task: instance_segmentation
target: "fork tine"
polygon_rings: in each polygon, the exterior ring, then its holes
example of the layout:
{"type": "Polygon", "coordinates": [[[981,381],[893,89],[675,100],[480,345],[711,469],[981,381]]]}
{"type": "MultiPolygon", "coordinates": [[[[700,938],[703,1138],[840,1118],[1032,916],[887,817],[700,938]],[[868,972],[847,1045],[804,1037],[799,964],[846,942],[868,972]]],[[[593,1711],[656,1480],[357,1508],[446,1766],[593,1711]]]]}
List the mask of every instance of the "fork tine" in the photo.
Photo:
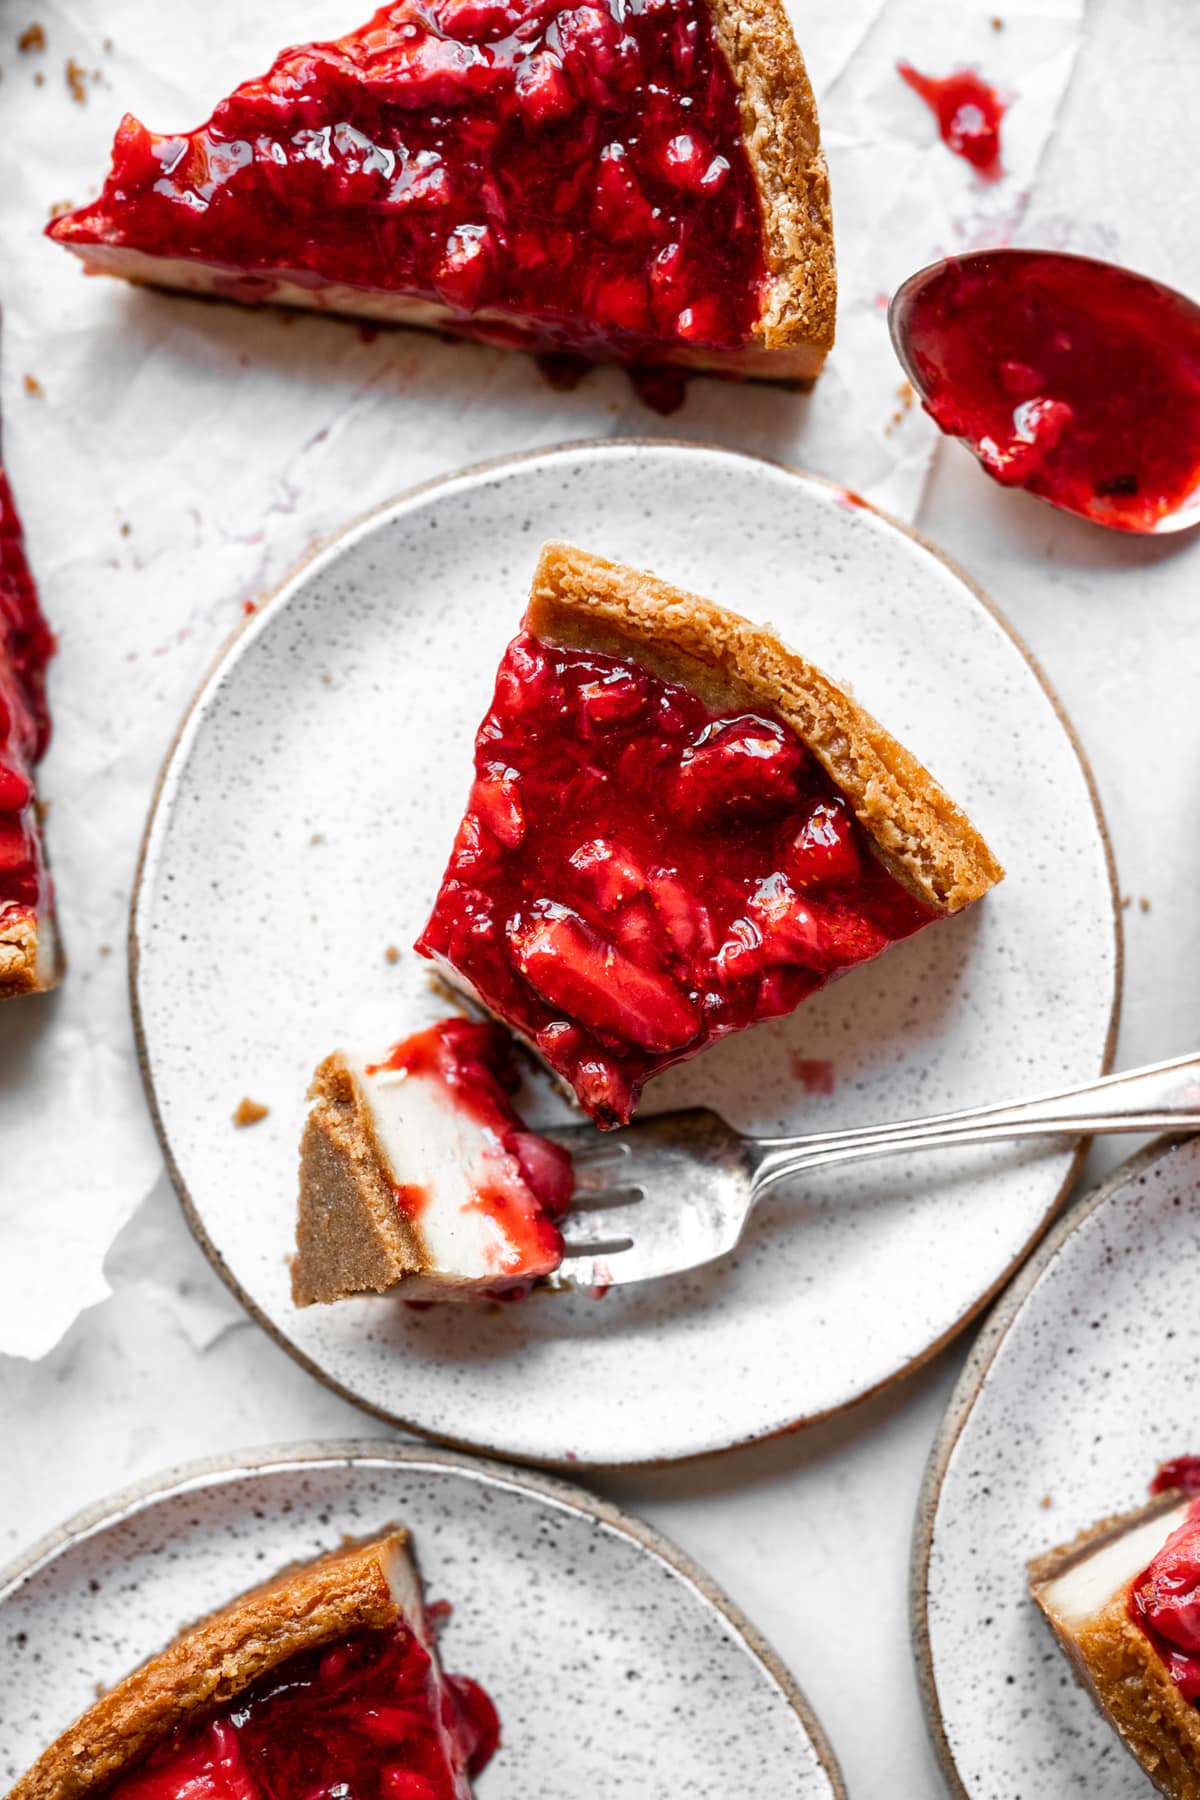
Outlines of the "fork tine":
{"type": "Polygon", "coordinates": [[[613,1169],[605,1167],[588,1167],[581,1170],[576,1168],[574,1194],[571,1204],[573,1208],[594,1202],[597,1197],[624,1196],[640,1199],[646,1190],[641,1181],[630,1181],[621,1167],[613,1169]]]}

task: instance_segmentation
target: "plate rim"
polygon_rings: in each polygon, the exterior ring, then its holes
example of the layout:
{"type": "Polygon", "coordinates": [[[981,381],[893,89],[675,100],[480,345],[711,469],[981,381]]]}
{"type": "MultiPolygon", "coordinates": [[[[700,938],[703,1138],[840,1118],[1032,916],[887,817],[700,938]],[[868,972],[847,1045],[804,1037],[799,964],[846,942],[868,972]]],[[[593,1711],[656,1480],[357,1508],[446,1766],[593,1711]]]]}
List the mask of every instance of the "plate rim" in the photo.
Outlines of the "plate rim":
{"type": "Polygon", "coordinates": [[[949,1742],[936,1679],[929,1622],[930,1564],[942,1489],[955,1448],[981,1396],[993,1364],[1029,1298],[1076,1232],[1096,1213],[1131,1182],[1194,1140],[1196,1133],[1162,1133],[1121,1162],[1106,1178],[1079,1198],[1043,1238],[993,1308],[977,1336],[957,1378],[926,1463],[916,1505],[909,1568],[909,1623],[911,1650],[927,1733],[952,1800],[979,1800],[963,1783],[949,1742]]]}
{"type": "MultiPolygon", "coordinates": [[[[698,439],[615,436],[566,441],[475,462],[414,484],[350,519],[336,530],[311,542],[303,554],[233,627],[204,672],[168,744],[152,793],[138,852],[127,926],[127,975],[136,1053],[143,1089],[164,1162],[188,1226],[210,1264],[246,1312],[292,1359],[330,1390],[371,1417],[451,1450],[492,1458],[496,1447],[420,1424],[363,1397],[318,1365],[248,1295],[207,1233],[174,1156],[157,1101],[139,992],[142,951],[138,926],[151,848],[174,765],[208,696],[239,644],[264,618],[286,605],[294,584],[320,558],[370,522],[446,487],[506,472],[527,463],[593,451],[660,449],[719,455],[758,465],[824,489],[878,518],[942,564],[1014,645],[1050,704],[1081,770],[1104,855],[1112,914],[1114,960],[1111,1004],[1098,1075],[1112,1070],[1123,997],[1125,963],[1124,924],[1114,850],[1093,767],[1064,704],[1036,656],[999,607],[958,562],[912,526],[835,481],[786,460],[698,439]]],[[[1082,1138],[1058,1188],[1028,1239],[985,1291],[930,1344],[884,1378],[840,1404],[803,1414],[782,1424],[684,1454],[616,1459],[566,1458],[508,1450],[504,1453],[533,1468],[588,1471],[680,1466],[791,1435],[856,1410],[919,1371],[985,1312],[1043,1240],[1075,1183],[1092,1139],[1082,1138]]]]}
{"type": "Polygon", "coordinates": [[[833,1745],[800,1684],[779,1653],[730,1596],[698,1562],[654,1526],[588,1490],[545,1472],[437,1447],[368,1438],[337,1438],[292,1442],[218,1454],[169,1466],[81,1508],[0,1569],[0,1608],[14,1595],[22,1583],[49,1567],[64,1552],[184,1490],[188,1484],[214,1476],[211,1486],[232,1486],[235,1480],[297,1465],[337,1468],[378,1461],[467,1477],[486,1487],[501,1487],[556,1504],[584,1518],[598,1521],[665,1565],[693,1587],[720,1616],[778,1687],[810,1742],[819,1767],[829,1780],[832,1800],[848,1800],[848,1792],[833,1745]]]}

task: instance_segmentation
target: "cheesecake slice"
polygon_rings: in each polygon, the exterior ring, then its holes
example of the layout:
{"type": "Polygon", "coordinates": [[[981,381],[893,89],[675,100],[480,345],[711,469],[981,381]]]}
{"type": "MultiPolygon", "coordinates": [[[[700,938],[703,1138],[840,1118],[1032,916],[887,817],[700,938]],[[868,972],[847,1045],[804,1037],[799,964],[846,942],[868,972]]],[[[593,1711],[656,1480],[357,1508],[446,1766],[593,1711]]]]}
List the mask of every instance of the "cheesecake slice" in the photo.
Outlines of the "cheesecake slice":
{"type": "Polygon", "coordinates": [[[159,135],[127,115],[117,131],[111,172],[97,201],[51,221],[47,232],[97,273],[248,303],[270,302],[471,336],[495,344],[637,364],[666,362],[789,381],[811,381],[832,345],[836,294],[828,184],[809,78],[780,0],[589,0],[399,0],[341,39],[284,50],[267,75],[239,86],[198,130],[159,135]]]}
{"type": "Polygon", "coordinates": [[[983,896],[1003,874],[980,835],[924,768],[842,689],[765,629],[651,576],[553,543],[541,555],[523,628],[506,651],[476,744],[474,785],[432,913],[416,947],[532,1046],[601,1126],[629,1121],[645,1080],[735,1031],[789,1012],[830,980],[983,896]]]}
{"type": "Polygon", "coordinates": [[[452,1017],[380,1051],[340,1050],[321,1063],[310,1091],[311,1108],[302,1140],[296,1252],[291,1269],[295,1304],[329,1302],[359,1293],[399,1290],[406,1299],[456,1299],[515,1294],[557,1269],[564,1253],[558,1223],[570,1202],[573,1180],[568,1154],[524,1126],[510,1099],[517,1082],[509,1041],[497,1025],[452,1017]]]}
{"type": "Polygon", "coordinates": [[[45,858],[34,782],[35,766],[47,748],[50,727],[45,698],[45,670],[56,644],[43,616],[25,552],[21,523],[4,470],[0,465],[0,999],[53,988],[62,975],[62,958],[55,920],[53,890],[45,858]]]}
{"type": "Polygon", "coordinates": [[[1177,1489],[1156,1495],[1146,1506],[1106,1520],[1030,1563],[1030,1588],[1077,1677],[1149,1777],[1170,1800],[1200,1800],[1200,1512],[1200,1501],[1177,1489]]]}
{"type": "Polygon", "coordinates": [[[471,1779],[498,1747],[499,1726],[492,1702],[475,1682],[442,1673],[406,1531],[392,1530],[372,1542],[347,1546],[309,1564],[292,1568],[192,1627],[104,1695],[53,1744],[11,1791],[8,1800],[303,1800],[340,1795],[360,1800],[471,1800],[471,1779]]]}

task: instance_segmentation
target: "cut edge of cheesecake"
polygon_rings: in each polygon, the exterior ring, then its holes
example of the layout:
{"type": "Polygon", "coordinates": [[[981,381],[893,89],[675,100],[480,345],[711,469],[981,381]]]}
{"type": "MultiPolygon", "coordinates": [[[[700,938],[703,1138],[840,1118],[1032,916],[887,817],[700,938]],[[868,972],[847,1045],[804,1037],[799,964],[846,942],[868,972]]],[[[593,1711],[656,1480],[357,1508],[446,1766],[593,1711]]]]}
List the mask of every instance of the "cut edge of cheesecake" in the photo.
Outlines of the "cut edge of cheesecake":
{"type": "Polygon", "coordinates": [[[566,648],[589,649],[636,661],[660,678],[689,687],[716,711],[766,709],[791,728],[846,797],[889,873],[937,914],[952,915],[981,897],[1003,878],[1003,869],[976,828],[919,761],[822,670],[782,644],[773,633],[712,602],[675,587],[650,574],[606,560],[563,543],[545,544],[533,580],[525,627],[540,640],[566,648]]]}
{"type": "Polygon", "coordinates": [[[1182,1695],[1148,1635],[1128,1616],[1128,1588],[1152,1559],[1156,1549],[1141,1558],[1121,1584],[1082,1622],[1072,1621],[1054,1599],[1052,1586],[1073,1570],[1134,1531],[1162,1520],[1165,1526],[1157,1549],[1169,1536],[1168,1516],[1185,1512],[1192,1498],[1174,1489],[1133,1510],[1111,1516],[1031,1560],[1027,1571],[1030,1590],[1079,1682],[1148,1775],[1170,1800],[1200,1800],[1200,1710],[1182,1695]]]}
{"type": "Polygon", "coordinates": [[[201,1720],[294,1656],[337,1640],[357,1630],[384,1630],[404,1619],[439,1666],[426,1623],[419,1576],[405,1529],[395,1526],[370,1540],[350,1543],[311,1562],[291,1566],[188,1629],[106,1693],[52,1744],[12,1789],[6,1800],[80,1800],[99,1794],[180,1725],[201,1720]]]}
{"type": "MultiPolygon", "coordinates": [[[[816,380],[835,338],[837,287],[828,173],[821,145],[817,110],[804,60],[781,0],[707,0],[716,36],[737,91],[743,139],[762,205],[767,282],[758,317],[748,342],[730,350],[664,346],[660,361],[703,371],[803,384],[816,380]]],[[[442,302],[407,292],[360,288],[330,281],[317,288],[278,272],[260,271],[271,293],[244,297],[293,308],[485,339],[489,325],[508,340],[523,328],[518,317],[487,307],[465,317],[442,302]]],[[[159,257],[128,244],[72,238],[73,213],[49,222],[46,234],[80,258],[88,271],[200,297],[238,299],[229,282],[241,272],[234,266],[181,257],[159,257]]],[[[536,329],[526,326],[527,348],[538,349],[536,329]]]]}

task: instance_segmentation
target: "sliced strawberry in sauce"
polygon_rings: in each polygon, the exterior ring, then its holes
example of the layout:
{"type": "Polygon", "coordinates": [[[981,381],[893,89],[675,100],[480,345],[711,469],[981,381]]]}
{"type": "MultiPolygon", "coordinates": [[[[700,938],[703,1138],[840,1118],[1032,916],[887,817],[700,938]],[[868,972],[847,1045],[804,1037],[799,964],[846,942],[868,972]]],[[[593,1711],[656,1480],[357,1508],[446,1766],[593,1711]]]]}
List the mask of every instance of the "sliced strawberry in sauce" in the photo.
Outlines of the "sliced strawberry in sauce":
{"type": "Polygon", "coordinates": [[[580,699],[587,718],[594,724],[601,727],[618,723],[628,723],[639,715],[646,705],[647,695],[646,683],[628,671],[618,670],[605,678],[589,684],[580,690],[580,699]]]}
{"type": "Polygon", "coordinates": [[[649,876],[649,886],[653,904],[665,933],[674,948],[685,958],[715,955],[718,945],[709,910],[678,876],[670,872],[659,870],[649,876]]]}
{"type": "Polygon", "coordinates": [[[760,884],[741,919],[735,921],[731,935],[719,950],[717,961],[729,979],[740,980],[780,964],[793,964],[818,972],[827,971],[831,964],[824,910],[797,896],[783,877],[777,875],[760,884]]]}
{"type": "Polygon", "coordinates": [[[517,770],[498,762],[487,763],[476,780],[471,797],[472,809],[478,818],[505,847],[515,849],[524,839],[526,827],[524,811],[520,795],[520,779],[517,770]]]}
{"type": "Polygon", "coordinates": [[[520,1131],[512,1134],[506,1141],[506,1146],[517,1158],[524,1178],[543,1209],[553,1218],[561,1217],[568,1209],[574,1190],[575,1181],[573,1164],[569,1153],[536,1132],[520,1131]]]}
{"type": "Polygon", "coordinates": [[[853,816],[843,801],[822,802],[815,806],[789,845],[785,857],[786,870],[792,882],[801,887],[821,887],[853,884],[859,873],[861,860],[856,840],[853,816]]]}
{"type": "Polygon", "coordinates": [[[696,742],[684,750],[678,769],[665,785],[666,800],[688,824],[701,829],[737,818],[762,818],[796,809],[799,799],[799,780],[809,760],[799,741],[780,724],[750,715],[706,726],[696,742]]]}
{"type": "Polygon", "coordinates": [[[619,845],[607,839],[596,838],[578,847],[568,859],[569,865],[585,882],[601,909],[607,912],[622,906],[644,891],[647,885],[646,875],[633,857],[619,845]]]}
{"type": "Polygon", "coordinates": [[[533,989],[552,1006],[561,1007],[592,1029],[626,1039],[652,1052],[679,1049],[697,1034],[698,1022],[695,1012],[677,986],[664,975],[638,965],[571,912],[559,908],[509,932],[519,970],[533,989]]]}

